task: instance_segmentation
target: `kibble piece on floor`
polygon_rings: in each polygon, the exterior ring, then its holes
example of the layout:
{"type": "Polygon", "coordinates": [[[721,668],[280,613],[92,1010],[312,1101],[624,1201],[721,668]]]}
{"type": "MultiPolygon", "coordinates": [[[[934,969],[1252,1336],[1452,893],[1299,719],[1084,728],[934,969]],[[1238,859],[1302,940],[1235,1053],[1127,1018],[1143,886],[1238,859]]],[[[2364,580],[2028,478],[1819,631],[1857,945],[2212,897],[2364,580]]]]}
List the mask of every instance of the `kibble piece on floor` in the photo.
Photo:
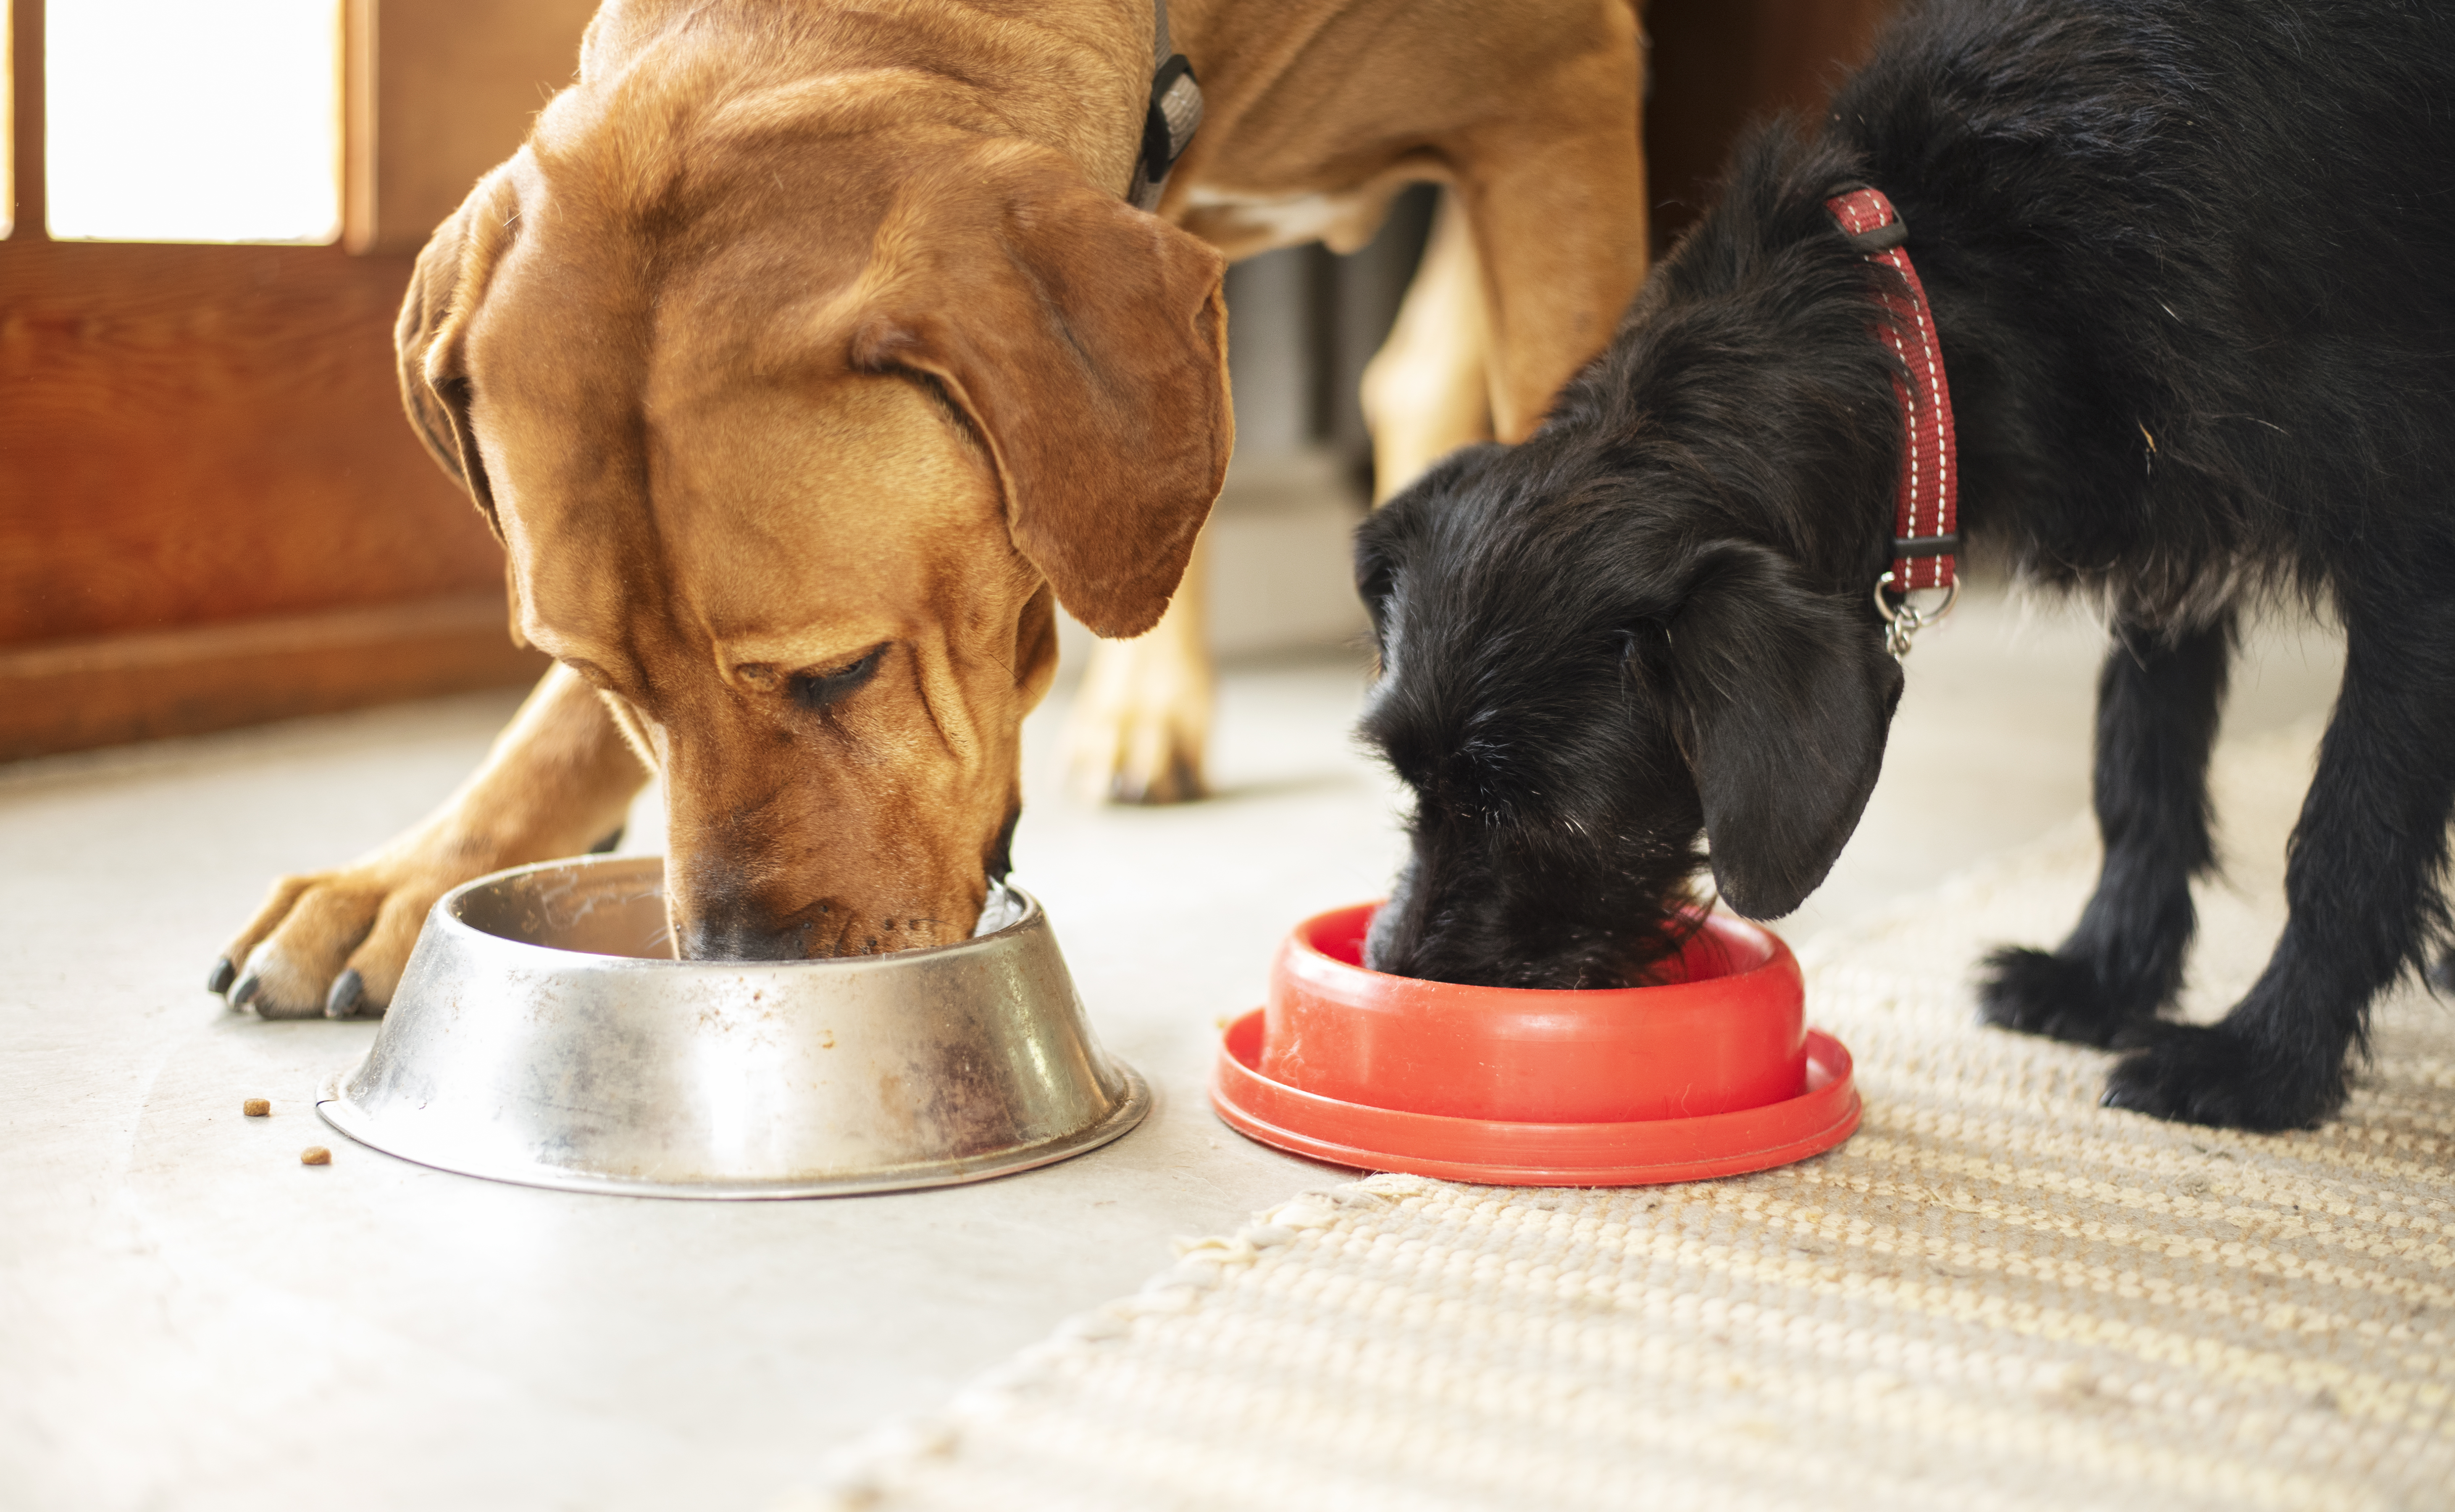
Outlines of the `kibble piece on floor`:
{"type": "Polygon", "coordinates": [[[311,1165],[328,1165],[331,1161],[331,1153],[327,1147],[317,1145],[308,1147],[301,1153],[300,1159],[302,1164],[311,1165]]]}
{"type": "Polygon", "coordinates": [[[271,1106],[269,1099],[258,1098],[244,1099],[242,1111],[244,1116],[252,1118],[260,1118],[270,1116],[271,1106]]]}

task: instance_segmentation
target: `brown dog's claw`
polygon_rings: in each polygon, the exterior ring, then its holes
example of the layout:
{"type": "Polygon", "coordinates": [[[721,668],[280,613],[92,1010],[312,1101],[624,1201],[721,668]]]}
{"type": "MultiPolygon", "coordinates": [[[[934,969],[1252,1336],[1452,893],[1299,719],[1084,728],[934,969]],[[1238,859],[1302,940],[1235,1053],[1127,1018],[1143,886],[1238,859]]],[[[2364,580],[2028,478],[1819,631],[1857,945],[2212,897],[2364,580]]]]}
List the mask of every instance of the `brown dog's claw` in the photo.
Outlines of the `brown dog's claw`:
{"type": "Polygon", "coordinates": [[[1149,805],[1194,801],[1207,796],[1203,768],[1213,693],[1206,651],[1181,635],[1168,635],[1166,620],[1161,630],[1138,640],[1102,642],[1078,692],[1066,736],[1066,756],[1076,788],[1085,797],[1124,804],[1149,805]]]}
{"type": "Polygon", "coordinates": [[[1151,776],[1123,769],[1112,776],[1108,792],[1109,800],[1122,805],[1161,805],[1202,800],[1209,795],[1197,767],[1181,752],[1174,752],[1163,771],[1151,776]]]}
{"type": "Polygon", "coordinates": [[[208,976],[205,989],[209,994],[221,995],[227,993],[235,978],[236,970],[234,963],[226,956],[217,958],[208,976]]]}
{"type": "Polygon", "coordinates": [[[465,878],[448,871],[380,855],[374,860],[326,873],[281,878],[267,904],[225,954],[239,964],[239,981],[227,999],[268,1019],[341,1019],[382,1015],[435,897],[465,878]]]}

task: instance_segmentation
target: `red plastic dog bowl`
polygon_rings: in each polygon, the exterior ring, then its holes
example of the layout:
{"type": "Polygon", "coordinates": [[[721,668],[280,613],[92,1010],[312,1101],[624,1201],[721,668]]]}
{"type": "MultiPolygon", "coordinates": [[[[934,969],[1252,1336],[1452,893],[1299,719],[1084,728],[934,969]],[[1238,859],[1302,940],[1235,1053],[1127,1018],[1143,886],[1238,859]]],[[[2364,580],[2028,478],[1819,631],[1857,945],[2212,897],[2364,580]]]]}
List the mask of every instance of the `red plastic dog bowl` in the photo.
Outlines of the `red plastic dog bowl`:
{"type": "Polygon", "coordinates": [[[1323,913],[1297,926],[1273,963],[1268,1005],[1227,1030],[1212,1083],[1213,1106],[1233,1128],[1267,1144],[1341,1164],[1493,1184],[1616,1185],[1689,1180],[1765,1169],[1832,1149],[1856,1128],[1860,1113],[1848,1051],[1829,1036],[1804,1028],[1800,971],[1785,944],[1769,931],[1726,916],[1710,916],[1684,947],[1673,982],[1645,987],[1573,992],[1472,987],[1390,976],[1360,965],[1373,903],[1323,913]]]}

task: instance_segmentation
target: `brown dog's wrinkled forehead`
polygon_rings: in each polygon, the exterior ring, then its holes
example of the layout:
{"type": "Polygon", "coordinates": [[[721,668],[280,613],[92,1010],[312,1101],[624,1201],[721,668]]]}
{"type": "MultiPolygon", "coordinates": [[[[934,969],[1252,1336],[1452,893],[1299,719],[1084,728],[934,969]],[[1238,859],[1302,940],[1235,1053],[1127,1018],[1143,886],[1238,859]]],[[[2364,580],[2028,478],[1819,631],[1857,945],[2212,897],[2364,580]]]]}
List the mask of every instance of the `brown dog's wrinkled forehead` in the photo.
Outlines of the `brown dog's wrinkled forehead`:
{"type": "Polygon", "coordinates": [[[523,235],[504,252],[465,337],[470,413],[510,559],[526,634],[540,640],[617,641],[647,616],[666,616],[673,636],[691,642],[760,604],[771,613],[825,614],[810,597],[856,579],[874,597],[909,596],[919,559],[944,554],[939,528],[958,518],[1009,555],[995,481],[964,429],[910,379],[853,370],[842,340],[825,341],[811,319],[826,290],[857,280],[862,263],[836,239],[755,225],[712,245],[685,232],[646,239],[545,181],[522,206],[523,235]]]}
{"type": "Polygon", "coordinates": [[[1091,185],[1049,149],[931,127],[853,139],[731,141],[658,197],[602,181],[619,154],[548,142],[560,101],[532,147],[486,181],[423,257],[402,327],[404,390],[434,448],[498,523],[523,596],[655,601],[666,585],[609,577],[670,565],[681,488],[722,496],[716,518],[770,528],[780,477],[831,474],[863,498],[872,540],[979,516],[983,494],[955,476],[986,476],[1007,543],[1085,623],[1108,635],[1139,633],[1165,608],[1218,486],[1231,441],[1217,253],[1091,185]],[[880,458],[900,459],[920,490],[887,489],[880,458]],[[820,454],[851,437],[868,449],[862,458],[820,454]],[[777,154],[761,177],[745,166],[762,151],[777,154]],[[744,467],[764,453],[783,474],[744,467]]]}

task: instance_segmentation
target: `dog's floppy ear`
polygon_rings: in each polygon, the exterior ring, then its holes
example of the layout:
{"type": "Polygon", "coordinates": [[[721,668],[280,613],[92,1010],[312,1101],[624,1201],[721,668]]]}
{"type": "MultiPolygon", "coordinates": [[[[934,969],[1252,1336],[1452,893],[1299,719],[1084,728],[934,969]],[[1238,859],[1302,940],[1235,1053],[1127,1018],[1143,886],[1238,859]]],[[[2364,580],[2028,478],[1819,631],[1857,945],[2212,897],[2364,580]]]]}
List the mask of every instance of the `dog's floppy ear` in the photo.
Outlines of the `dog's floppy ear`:
{"type": "Polygon", "coordinates": [[[1205,243],[1094,187],[1066,160],[1045,149],[1005,144],[962,156],[966,172],[917,183],[880,231],[852,333],[851,364],[862,371],[906,370],[927,375],[964,412],[990,452],[1004,487],[1010,535],[1073,615],[1105,637],[1138,635],[1158,620],[1184,572],[1197,534],[1220,488],[1232,442],[1220,254],[1205,243]]]}
{"type": "Polygon", "coordinates": [[[436,230],[416,260],[395,329],[396,372],[403,401],[414,429],[443,470],[469,493],[497,538],[503,534],[470,419],[470,386],[463,358],[467,327],[507,237],[509,186],[499,171],[481,181],[461,207],[436,230]]]}
{"type": "Polygon", "coordinates": [[[1681,743],[1699,792],[1716,884],[1725,901],[1748,917],[1774,918],[1790,913],[1822,881],[1856,825],[1880,769],[1889,722],[1902,688],[1902,673],[1856,603],[1811,590],[1787,561],[1756,546],[1729,542],[1704,551],[1688,598],[1670,622],[1671,664],[1684,727],[1681,743]]]}

